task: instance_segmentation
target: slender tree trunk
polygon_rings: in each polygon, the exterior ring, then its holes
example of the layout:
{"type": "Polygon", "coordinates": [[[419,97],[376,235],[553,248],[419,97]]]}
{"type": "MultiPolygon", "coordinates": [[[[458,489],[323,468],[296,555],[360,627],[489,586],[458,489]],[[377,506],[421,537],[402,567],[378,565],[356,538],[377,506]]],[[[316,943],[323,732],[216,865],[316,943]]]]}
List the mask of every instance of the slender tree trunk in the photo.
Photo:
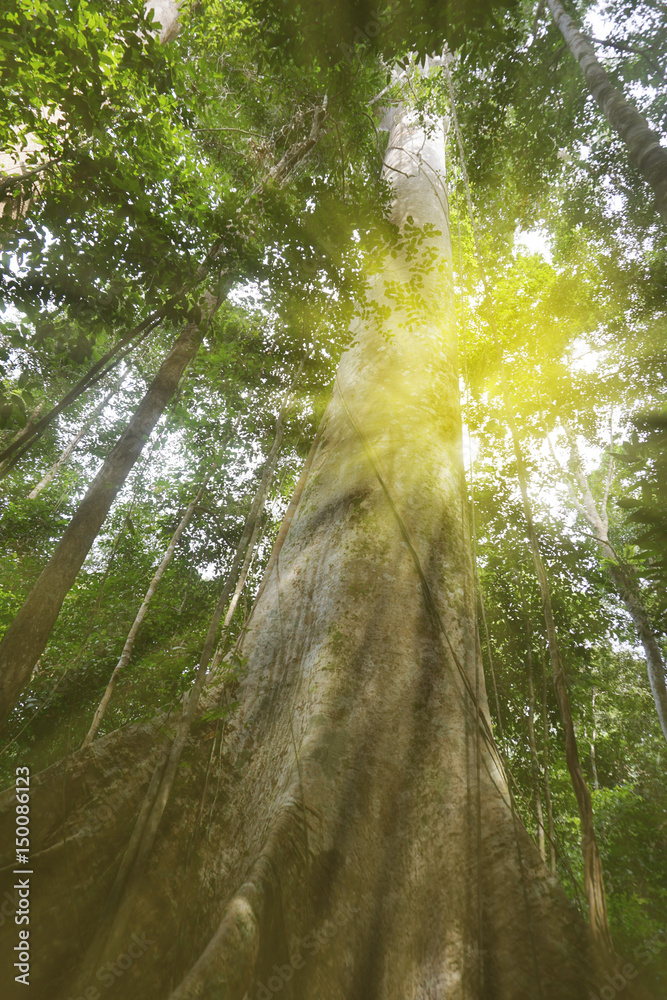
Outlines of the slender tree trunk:
{"type": "Polygon", "coordinates": [[[542,718],[544,749],[544,764],[543,768],[544,774],[545,802],[547,813],[547,827],[549,836],[550,858],[550,869],[552,873],[556,873],[555,829],[554,822],[550,783],[550,770],[549,747],[550,740],[547,704],[548,684],[548,679],[544,651],[541,638],[540,639],[540,659],[542,674],[542,718]]]}
{"type": "Polygon", "coordinates": [[[615,964],[615,955],[609,927],[603,869],[595,832],[591,795],[581,767],[575,729],[570,706],[567,683],[553,616],[549,584],[542,560],[527,487],[527,475],[508,385],[503,370],[502,379],[505,408],[512,437],[519,481],[527,527],[527,533],[541,595],[554,683],[565,736],[566,759],[577,802],[582,834],[581,844],[584,864],[584,879],[592,934],[601,955],[605,960],[615,964]]]}
{"type": "Polygon", "coordinates": [[[667,223],[667,150],[660,143],[660,136],[650,128],[647,121],[611,82],[596,57],[593,47],[582,35],[563,7],[559,0],[547,0],[552,15],[572,54],[579,64],[591,93],[604,113],[613,129],[618,133],[628,148],[631,158],[653,189],[656,199],[656,206],[663,220],[667,223]]]}
{"type": "MultiPolygon", "coordinates": [[[[222,623],[223,639],[228,628],[232,621],[242,593],[252,563],[260,532],[262,518],[258,517],[249,540],[243,564],[240,570],[237,582],[222,623]]],[[[222,641],[219,646],[211,666],[212,672],[222,659],[224,647],[222,641]]]]}
{"type": "MultiPolygon", "coordinates": [[[[243,564],[222,625],[222,635],[211,663],[210,674],[214,674],[222,661],[225,653],[226,639],[226,632],[230,625],[241,597],[258,543],[261,524],[261,511],[256,521],[247,548],[243,564]]],[[[315,453],[319,435],[316,435],[295,490],[282,523],[268,563],[265,572],[265,577],[269,575],[279,554],[280,548],[289,528],[305,484],[312,459],[315,453]]],[[[254,600],[258,601],[262,588],[262,583],[254,600]]]]}
{"type": "Polygon", "coordinates": [[[53,480],[57,475],[62,467],[68,462],[77,445],[81,441],[95,421],[101,414],[119,389],[127,374],[127,370],[116,383],[111,390],[94,409],[82,424],[79,430],[62,452],[57,460],[28,495],[28,499],[35,499],[53,480]]]}
{"type": "Polygon", "coordinates": [[[95,713],[89,730],[82,745],[87,746],[96,736],[119,677],[131,658],[137,635],[164,574],[171,562],[181,536],[191,520],[195,512],[212,474],[217,466],[214,466],[205,477],[195,497],[188,506],[173,535],[162,559],[153,577],[128,634],[119,660],[112,673],[104,693],[95,713]]]}
{"type": "MultiPolygon", "coordinates": [[[[25,426],[8,437],[7,445],[11,444],[21,435],[27,432],[30,432],[37,421],[46,403],[42,402],[32,411],[25,426]]],[[[5,463],[1,462],[0,461],[0,471],[5,463]]]]}
{"type": "MultiPolygon", "coordinates": [[[[276,565],[282,545],[288,532],[302,494],[319,441],[319,431],[314,439],[293,495],[282,522],[261,582],[255,598],[255,603],[259,600],[265,584],[270,577],[276,565]]],[[[211,674],[214,674],[222,661],[225,653],[225,634],[231,622],[243,590],[252,560],[259,532],[260,522],[258,517],[248,545],[244,562],[240,572],[236,587],[223,622],[223,636],[218,645],[211,666],[211,674]]]]}
{"type": "MultiPolygon", "coordinates": [[[[167,809],[155,791],[167,767],[160,734],[163,720],[111,734],[31,782],[31,822],[35,855],[50,859],[40,878],[40,904],[31,911],[31,940],[49,941],[32,964],[32,1000],[79,997],[109,965],[93,966],[93,977],[82,982],[76,971],[95,938],[130,830],[149,779],[140,764],[159,762],[148,796],[163,817],[139,876],[121,901],[126,929],[108,948],[143,948],[104,997],[136,996],[146,1000],[269,1000],[489,1000],[585,1000],[590,973],[584,924],[552,880],[514,810],[491,734],[478,642],[463,468],[442,127],[438,121],[427,132],[415,117],[394,111],[384,175],[396,184],[391,218],[405,238],[373,264],[368,306],[353,328],[355,344],[343,357],[303,495],[242,641],[245,677],[234,689],[239,710],[222,725],[209,717],[230,689],[208,687],[182,753],[188,768],[173,772],[174,795],[167,809]],[[188,868],[181,860],[209,778],[209,738],[221,732],[220,785],[188,868]],[[101,830],[94,825],[95,805],[118,792],[101,830]]],[[[3,800],[8,835],[0,835],[0,876],[13,880],[14,791],[3,800]]],[[[11,969],[13,938],[1,956],[11,969]]]]}
{"type": "MultiPolygon", "coordinates": [[[[0,452],[0,480],[5,477],[60,413],[118,364],[133,346],[137,346],[159,323],[171,308],[182,303],[185,295],[198,288],[212,269],[224,246],[223,241],[219,240],[209,249],[205,259],[196,271],[194,279],[190,284],[182,286],[179,291],[131,330],[125,334],[96,362],[76,385],[47,413],[30,428],[25,428],[18,437],[0,452]]],[[[323,124],[327,115],[327,96],[322,105],[314,111],[309,135],[292,143],[262,181],[257,184],[245,200],[245,204],[262,191],[267,182],[279,186],[284,185],[298,166],[306,159],[321,137],[323,124]]],[[[169,24],[169,35],[162,41],[170,41],[178,32],[178,5],[171,0],[158,0],[158,4],[146,6],[162,7],[169,24]]]]}
{"type": "Polygon", "coordinates": [[[0,479],[4,478],[25,453],[30,449],[56,417],[87,390],[100,380],[119,363],[126,354],[154,329],[166,311],[166,307],[162,306],[116,342],[63,397],[59,402],[31,426],[25,428],[0,454],[0,479]]]}
{"type": "Polygon", "coordinates": [[[594,784],[594,788],[598,791],[600,787],[597,768],[596,755],[596,733],[597,735],[595,708],[596,695],[596,691],[593,690],[591,699],[592,719],[592,732],[590,744],[590,758],[594,784]]]}
{"type": "MultiPolygon", "coordinates": [[[[47,642],[65,596],[72,584],[117,492],[143,447],[143,436],[150,433],[189,362],[196,353],[204,334],[205,322],[188,324],[164,362],[131,422],[88,491],[56,551],[0,644],[0,725],[14,706],[47,642]]],[[[293,143],[266,178],[281,187],[319,141],[323,121],[326,117],[327,98],[322,105],[314,112],[310,133],[307,138],[293,143]]],[[[107,353],[106,360],[126,346],[139,334],[149,332],[170,305],[182,298],[185,288],[126,336],[107,353]]],[[[83,380],[32,429],[38,433],[84,389],[83,380]]],[[[219,253],[223,245],[219,241],[209,252],[206,260],[197,270],[194,285],[200,285],[219,253]]],[[[24,441],[24,450],[15,452],[16,442],[0,454],[0,459],[10,458],[0,475],[1,479],[32,443],[32,439],[24,441]]],[[[210,315],[213,297],[207,292],[201,308],[204,317],[210,315]]],[[[96,380],[106,359],[100,359],[85,378],[96,380]]],[[[262,190],[259,184],[252,193],[262,190]]]]}
{"type": "Polygon", "coordinates": [[[100,529],[117,494],[142,451],[144,445],[173,394],[187,366],[196,353],[204,335],[206,323],[187,325],[164,360],[134,415],[93,481],[52,556],[0,644],[0,722],[4,720],[16,703],[23,689],[29,681],[35,664],[45,648],[65,597],[73,583],[100,529]]]}
{"type": "MultiPolygon", "coordinates": [[[[575,436],[567,421],[560,418],[568,438],[570,450],[570,467],[581,492],[582,500],[578,498],[570,482],[566,479],[574,505],[590,526],[604,562],[604,566],[633,621],[645,654],[649,681],[659,721],[664,735],[667,740],[667,686],[666,667],[658,641],[649,620],[641,593],[632,577],[630,568],[621,563],[615,550],[609,539],[605,496],[602,511],[598,509],[587,478],[575,436]]],[[[606,493],[614,466],[610,464],[606,493]]],[[[610,463],[614,462],[610,455],[610,463]]]]}
{"type": "Polygon", "coordinates": [[[527,722],[532,769],[535,804],[538,824],[538,848],[543,861],[546,861],[546,854],[545,831],[540,782],[540,769],[534,723],[535,707],[535,696],[532,672],[533,667],[532,648],[532,636],[528,622],[527,635],[527,664],[526,668],[528,687],[528,713],[527,722]]]}

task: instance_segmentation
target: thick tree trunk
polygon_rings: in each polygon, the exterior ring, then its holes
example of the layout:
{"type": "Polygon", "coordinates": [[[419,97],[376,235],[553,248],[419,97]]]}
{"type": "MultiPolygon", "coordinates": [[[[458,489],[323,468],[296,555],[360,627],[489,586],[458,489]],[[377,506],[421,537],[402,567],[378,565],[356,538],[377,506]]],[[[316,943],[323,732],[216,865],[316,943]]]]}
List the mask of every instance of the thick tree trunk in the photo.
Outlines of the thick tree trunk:
{"type": "MultiPolygon", "coordinates": [[[[109,998],[135,996],[145,1000],[270,1000],[545,1000],[585,1000],[589,980],[584,926],[550,875],[512,808],[490,730],[476,629],[461,440],[456,350],[449,287],[449,241],[442,128],[426,135],[416,121],[395,114],[385,168],[396,189],[391,220],[404,228],[405,243],[378,263],[364,320],[355,331],[357,344],[344,355],[303,495],[250,620],[241,652],[246,673],[235,693],[239,711],[224,722],[206,720],[230,691],[227,685],[209,687],[180,771],[122,937],[82,983],[109,998]],[[419,241],[425,223],[437,229],[419,241]]],[[[104,737],[32,781],[33,866],[40,878],[31,916],[32,998],[58,1000],[82,993],[79,969],[94,937],[153,764],[160,761],[162,721],[104,737]]],[[[0,852],[13,843],[13,792],[3,800],[10,829],[0,837],[0,852]]],[[[1,957],[11,969],[13,935],[1,957]]]]}
{"type": "Polygon", "coordinates": [[[45,648],[65,597],[73,583],[101,527],[117,494],[142,451],[144,445],[172,396],[185,369],[196,353],[204,334],[206,323],[188,324],[161,365],[137,410],[93,481],[52,556],[0,644],[0,722],[4,720],[16,703],[22,690],[29,681],[35,664],[45,648]]]}
{"type": "Polygon", "coordinates": [[[119,389],[127,374],[127,370],[115,384],[109,393],[105,396],[84,421],[78,431],[63,450],[56,461],[28,495],[28,499],[35,499],[53,480],[62,468],[69,460],[79,442],[83,439],[94,422],[101,414],[119,389]]]}
{"type": "MultiPolygon", "coordinates": [[[[289,394],[285,398],[278,417],[273,445],[269,453],[224,585],[213,614],[201,652],[194,684],[184,699],[182,712],[172,740],[167,740],[160,756],[122,861],[94,939],[86,953],[73,988],[75,992],[82,991],[103,960],[113,958],[123,942],[128,923],[133,913],[145,867],[154,845],[164,812],[169,800],[185,746],[199,706],[223,612],[227,609],[225,626],[231,618],[233,600],[232,589],[236,594],[235,582],[242,577],[249,563],[282,441],[289,394]]],[[[305,362],[301,362],[297,377],[301,375],[305,362]]]]}
{"type": "Polygon", "coordinates": [[[552,15],[572,54],[579,64],[592,95],[604,113],[613,129],[618,133],[627,146],[632,160],[653,189],[656,197],[656,206],[663,220],[667,223],[667,149],[661,145],[659,135],[650,129],[647,121],[611,82],[596,57],[593,47],[582,35],[563,7],[559,0],[547,0],[552,15]]]}

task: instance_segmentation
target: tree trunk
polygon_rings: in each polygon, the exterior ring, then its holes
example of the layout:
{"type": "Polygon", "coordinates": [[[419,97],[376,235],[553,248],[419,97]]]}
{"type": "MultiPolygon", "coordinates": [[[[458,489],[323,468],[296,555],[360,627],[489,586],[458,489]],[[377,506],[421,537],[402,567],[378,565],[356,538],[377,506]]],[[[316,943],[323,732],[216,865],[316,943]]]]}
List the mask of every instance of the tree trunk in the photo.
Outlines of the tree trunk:
{"type": "Polygon", "coordinates": [[[180,538],[193,516],[210,478],[217,466],[215,466],[205,477],[195,497],[188,506],[173,535],[162,559],[153,577],[128,634],[119,660],[112,673],[102,698],[95,713],[92,723],[82,745],[84,747],[95,738],[120,675],[130,660],[137,635],[162,578],[170,564],[180,538]]]}
{"type": "Polygon", "coordinates": [[[631,158],[653,189],[656,199],[656,206],[663,220],[667,223],[667,150],[660,143],[660,136],[650,129],[647,121],[611,82],[596,57],[593,47],[581,34],[558,0],[547,0],[552,15],[572,54],[579,64],[590,91],[611,125],[623,140],[628,148],[631,158]]]}
{"type": "Polygon", "coordinates": [[[121,337],[88,371],[46,414],[34,423],[27,425],[0,453],[0,479],[5,478],[20,459],[36,442],[47,428],[61,412],[107,374],[135,347],[153,330],[165,313],[166,309],[163,305],[130,331],[121,337]]]}
{"type": "Polygon", "coordinates": [[[185,369],[196,353],[204,334],[206,323],[187,325],[164,360],[138,408],[86,493],[56,549],[0,644],[0,722],[5,719],[16,703],[23,689],[29,681],[35,664],[45,648],[63,602],[83,563],[115,498],[140,454],[147,439],[172,396],[185,369]]]}
{"type": "MultiPolygon", "coordinates": [[[[229,622],[234,611],[232,589],[236,595],[235,583],[247,570],[282,442],[287,408],[290,396],[288,391],[279,414],[273,444],[268,456],[221,594],[216,605],[203,645],[193,686],[184,698],[182,713],[171,742],[167,741],[156,765],[149,790],[134,828],[95,936],[85,955],[73,988],[75,992],[83,991],[103,959],[113,959],[124,938],[128,922],[134,910],[142,876],[170,797],[185,745],[199,706],[223,612],[227,608],[225,627],[229,622]]],[[[305,358],[299,367],[295,384],[303,369],[305,358]]]]}
{"type": "Polygon", "coordinates": [[[260,598],[265,586],[266,581],[270,578],[280,554],[281,549],[289,531],[307,481],[320,439],[319,429],[314,438],[295,489],[280,527],[257,593],[256,602],[260,598]]]}
{"type": "MultiPolygon", "coordinates": [[[[566,479],[574,505],[590,526],[604,562],[604,566],[634,623],[646,657],[648,677],[659,721],[664,735],[667,740],[667,688],[665,663],[654,631],[651,626],[641,594],[632,578],[630,568],[622,565],[608,535],[608,520],[606,510],[606,497],[601,513],[598,509],[587,479],[575,435],[566,420],[560,418],[568,439],[570,450],[570,467],[582,493],[582,501],[577,497],[571,483],[566,479]]],[[[607,493],[612,470],[610,466],[607,493]]]]}
{"type": "Polygon", "coordinates": [[[667,740],[667,693],[665,664],[660,647],[649,621],[641,596],[626,570],[618,562],[615,552],[612,560],[608,555],[605,566],[621,598],[632,618],[645,653],[648,677],[662,731],[667,740]]]}
{"type": "MultiPolygon", "coordinates": [[[[396,112],[387,151],[386,176],[396,185],[391,220],[403,229],[404,242],[374,268],[368,306],[354,329],[356,344],[344,355],[303,495],[240,647],[246,673],[235,691],[239,710],[223,722],[202,714],[194,723],[174,789],[112,965],[105,957],[84,986],[107,982],[105,998],[136,996],[146,1000],[270,1000],[556,1000],[584,1000],[589,984],[585,927],[553,880],[513,810],[490,730],[477,636],[461,442],[457,363],[449,274],[449,239],[442,130],[438,122],[427,135],[417,120],[396,112]],[[203,830],[193,831],[193,816],[207,814],[203,830]],[[219,759],[209,749],[209,740],[220,741],[219,759]],[[427,222],[439,232],[420,235],[427,222]]],[[[32,781],[33,864],[42,866],[29,929],[36,947],[31,982],[33,1000],[67,998],[94,937],[153,764],[160,759],[162,721],[109,734],[32,781]]],[[[230,691],[224,684],[205,690],[202,708],[211,711],[230,691]]],[[[0,841],[11,871],[12,824],[0,841]]],[[[13,791],[3,799],[9,825],[15,822],[13,791]]],[[[11,969],[13,935],[2,957],[11,969]]]]}
{"type": "Polygon", "coordinates": [[[597,733],[595,709],[596,693],[595,688],[592,693],[591,703],[592,715],[592,732],[590,744],[590,757],[594,786],[595,790],[599,790],[600,786],[597,768],[596,753],[596,739],[597,733]]]}
{"type": "Polygon", "coordinates": [[[527,476],[511,398],[503,367],[501,365],[501,377],[506,414],[512,437],[519,483],[526,520],[528,538],[540,591],[556,696],[565,735],[566,760],[577,802],[581,828],[581,844],[584,866],[584,879],[592,935],[601,956],[614,967],[616,963],[614,948],[609,927],[603,869],[595,832],[591,795],[583,774],[569,699],[568,688],[553,616],[549,584],[542,559],[527,488],[527,476]]]}
{"type": "Polygon", "coordinates": [[[145,4],[145,8],[146,12],[152,11],[156,22],[160,25],[159,36],[159,40],[163,45],[174,39],[180,30],[179,15],[180,0],[149,0],[145,4]]]}
{"type": "Polygon", "coordinates": [[[548,679],[543,644],[540,637],[540,661],[542,673],[542,719],[544,746],[544,775],[545,803],[547,811],[547,827],[549,836],[550,858],[550,871],[555,874],[556,870],[555,829],[554,823],[549,772],[550,768],[549,751],[549,729],[547,705],[548,679]]]}
{"type": "Polygon", "coordinates": [[[115,384],[111,390],[94,409],[82,424],[79,430],[62,452],[57,460],[50,468],[44,476],[28,495],[28,499],[35,499],[53,480],[57,475],[62,467],[67,463],[77,445],[81,441],[97,418],[104,410],[112,398],[118,391],[127,374],[127,370],[115,384]]]}
{"type": "MultiPolygon", "coordinates": [[[[8,445],[10,445],[21,435],[27,432],[30,433],[30,432],[37,421],[44,407],[45,403],[41,402],[31,413],[24,427],[14,433],[10,433],[8,437],[8,445]]],[[[4,462],[0,461],[0,472],[4,466],[4,462]]]]}
{"type": "Polygon", "coordinates": [[[543,861],[546,861],[546,841],[540,782],[540,771],[534,723],[535,707],[535,696],[532,672],[532,639],[530,627],[528,623],[527,634],[527,663],[526,668],[528,687],[528,710],[527,722],[532,771],[536,813],[538,825],[538,848],[543,861]]]}

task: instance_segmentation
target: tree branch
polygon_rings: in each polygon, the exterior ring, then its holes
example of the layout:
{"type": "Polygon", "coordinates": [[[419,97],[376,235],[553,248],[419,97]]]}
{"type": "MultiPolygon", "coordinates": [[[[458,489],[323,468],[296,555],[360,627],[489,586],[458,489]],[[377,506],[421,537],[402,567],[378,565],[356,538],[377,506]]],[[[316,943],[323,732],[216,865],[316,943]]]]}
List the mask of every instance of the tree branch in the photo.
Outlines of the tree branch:
{"type": "Polygon", "coordinates": [[[39,175],[51,167],[63,161],[64,157],[60,156],[52,159],[34,168],[27,170],[21,170],[20,174],[6,175],[4,179],[0,182],[0,198],[23,181],[39,175]]]}

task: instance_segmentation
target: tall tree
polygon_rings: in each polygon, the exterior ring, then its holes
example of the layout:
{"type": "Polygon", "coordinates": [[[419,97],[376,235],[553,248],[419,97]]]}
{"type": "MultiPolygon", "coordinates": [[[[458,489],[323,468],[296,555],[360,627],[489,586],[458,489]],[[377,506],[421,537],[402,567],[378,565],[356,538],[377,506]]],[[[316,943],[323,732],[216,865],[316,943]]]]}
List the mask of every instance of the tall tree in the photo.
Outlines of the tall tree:
{"type": "MultiPolygon", "coordinates": [[[[84,358],[106,354],[119,328],[138,331],[149,309],[176,323],[186,295],[224,244],[236,282],[214,343],[201,352],[154,467],[136,478],[132,516],[98,587],[110,536],[101,535],[64,605],[29,691],[12,714],[3,774],[31,764],[31,871],[40,873],[39,902],[30,912],[31,990],[38,1000],[93,996],[270,998],[553,999],[630,994],[645,943],[661,926],[667,872],[660,859],[665,752],[634,651],[617,651],[608,622],[620,616],[594,560],[563,511],[536,504],[535,520],[552,589],[552,620],[567,655],[571,731],[585,732],[595,691],[599,866],[613,866],[609,911],[635,963],[627,974],[599,961],[592,937],[532,843],[530,740],[544,748],[549,844],[558,843],[557,875],[581,882],[580,822],[554,696],[543,691],[543,732],[526,733],[526,616],[539,634],[541,594],[526,566],[525,531],[504,427],[496,410],[499,347],[508,358],[530,473],[539,468],[536,408],[543,388],[557,394],[579,336],[607,343],[609,313],[617,308],[616,333],[629,353],[637,313],[649,309],[656,282],[643,286],[640,261],[661,262],[636,244],[622,289],[622,237],[604,226],[606,189],[592,177],[573,211],[558,142],[569,156],[590,134],[608,136],[581,102],[581,86],[543,63],[556,29],[529,46],[519,5],[394,0],[369,13],[366,4],[204,0],[180,5],[182,29],[169,47],[143,44],[148,21],[131,16],[120,0],[89,50],[105,81],[127,88],[113,103],[113,87],[94,90],[89,149],[44,171],[25,218],[10,229],[6,298],[26,315],[0,317],[5,386],[19,416],[63,393],[43,363],[65,345],[65,384],[80,376],[66,358],[84,330],[84,358]],[[464,45],[456,69],[468,132],[487,146],[476,179],[490,270],[510,277],[498,329],[489,334],[462,218],[456,279],[452,280],[447,181],[456,189],[456,168],[444,150],[442,117],[450,112],[441,75],[415,72],[413,52],[441,51],[445,25],[451,46],[464,45]],[[210,461],[219,427],[241,413],[242,434],[165,575],[105,724],[121,726],[77,751],[146,586],[190,494],[182,486],[210,461]],[[288,502],[279,486],[251,494],[286,381],[304,355],[307,392],[285,424],[280,466],[291,478],[317,426],[321,427],[271,553],[260,543],[250,588],[259,588],[249,622],[229,619],[250,559],[262,504],[270,536],[288,502]],[[471,494],[480,536],[476,574],[484,584],[486,641],[499,703],[498,747],[486,703],[467,526],[453,284],[472,394],[466,410],[494,469],[471,494]],[[543,215],[547,231],[571,251],[552,268],[513,260],[515,224],[543,215]],[[208,667],[224,610],[231,629],[208,667]],[[539,63],[537,98],[525,85],[539,63]],[[569,226],[588,212],[588,231],[569,226]],[[353,302],[353,326],[339,322],[353,302]]],[[[71,470],[72,494],[25,501],[26,485],[63,445],[54,423],[4,482],[7,504],[0,525],[0,613],[9,623],[42,556],[78,503],[90,462],[71,470]]],[[[2,969],[16,976],[12,904],[16,800],[13,788],[0,802],[10,830],[0,835],[2,969]]],[[[68,58],[60,59],[78,0],[62,0],[68,15],[57,27],[55,77],[37,61],[38,82],[73,114],[81,107],[80,73],[68,95],[68,58]]],[[[11,41],[40,47],[51,10],[15,0],[23,12],[11,41]]],[[[99,10],[88,0],[67,56],[79,57],[99,10]]],[[[615,179],[623,156],[592,156],[615,179]]],[[[657,981],[659,958],[650,956],[643,979],[657,981]]],[[[644,224],[629,199],[627,225],[644,224]]],[[[658,248],[655,219],[645,245],[658,248]]]]}
{"type": "Polygon", "coordinates": [[[657,636],[652,626],[641,594],[633,577],[631,568],[622,564],[610,540],[607,506],[608,494],[614,467],[613,453],[609,457],[605,495],[599,508],[593,495],[574,432],[566,420],[562,419],[569,445],[570,455],[570,472],[575,483],[568,480],[571,498],[577,510],[590,527],[608,573],[635,625],[639,640],[644,650],[649,681],[661,727],[667,739],[667,678],[665,665],[657,636]],[[578,486],[579,496],[574,488],[574,483],[578,486]]]}
{"type": "MultiPolygon", "coordinates": [[[[195,355],[206,331],[206,320],[190,322],[178,337],[162,364],[130,422],[94,479],[61,540],[14,621],[0,642],[0,718],[4,720],[15,704],[48,640],[66,595],[73,583],[118,493],[169,401],[172,397],[186,368],[195,355]]],[[[210,295],[203,308],[210,314],[219,303],[210,295]]]]}
{"type": "Polygon", "coordinates": [[[667,222],[667,150],[660,142],[660,135],[650,128],[646,120],[612,83],[597,59],[592,45],[579,31],[559,0],[547,0],[550,11],[572,54],[577,61],[593,96],[605,114],[609,122],[627,145],[630,156],[652,188],[656,199],[656,206],[664,222],[667,222]]]}
{"type": "Polygon", "coordinates": [[[97,418],[101,415],[120,387],[128,372],[124,372],[120,379],[118,379],[111,389],[84,420],[77,432],[63,450],[57,459],[41,479],[32,489],[28,495],[30,499],[36,498],[55,478],[71,457],[76,447],[85,436],[97,418]]]}
{"type": "MultiPolygon", "coordinates": [[[[216,888],[202,908],[197,930],[183,938],[174,967],[166,971],[163,956],[180,923],[180,873],[172,867],[166,882],[164,863],[186,829],[173,817],[155,847],[154,862],[138,887],[142,929],[158,945],[127,971],[121,989],[140,989],[145,998],[169,994],[174,1000],[217,992],[230,998],[265,994],[293,977],[301,997],[454,995],[480,998],[491,986],[498,997],[585,997],[590,970],[577,918],[550,876],[515,812],[491,732],[476,632],[464,486],[443,137],[440,122],[421,124],[413,112],[393,106],[384,174],[395,190],[390,217],[396,233],[374,264],[369,298],[354,330],[356,343],[344,356],[299,507],[239,651],[245,662],[238,714],[224,733],[225,755],[243,778],[228,783],[224,817],[197,864],[198,879],[208,870],[216,888]],[[215,875],[209,867],[221,850],[227,860],[215,875]]],[[[42,956],[35,979],[52,987],[56,970],[75,965],[79,944],[62,932],[53,951],[42,956]]],[[[104,902],[106,880],[87,896],[91,907],[84,947],[104,902]]],[[[59,778],[32,795],[35,816],[59,778]]],[[[93,845],[77,840],[81,870],[93,845]]],[[[215,706],[226,688],[209,690],[206,703],[215,706]]],[[[87,980],[64,978],[63,993],[87,980]]],[[[136,802],[141,789],[130,784],[127,795],[136,802]]],[[[81,753],[71,775],[86,766],[81,753]]],[[[57,875],[47,891],[60,894],[57,875]]]]}

